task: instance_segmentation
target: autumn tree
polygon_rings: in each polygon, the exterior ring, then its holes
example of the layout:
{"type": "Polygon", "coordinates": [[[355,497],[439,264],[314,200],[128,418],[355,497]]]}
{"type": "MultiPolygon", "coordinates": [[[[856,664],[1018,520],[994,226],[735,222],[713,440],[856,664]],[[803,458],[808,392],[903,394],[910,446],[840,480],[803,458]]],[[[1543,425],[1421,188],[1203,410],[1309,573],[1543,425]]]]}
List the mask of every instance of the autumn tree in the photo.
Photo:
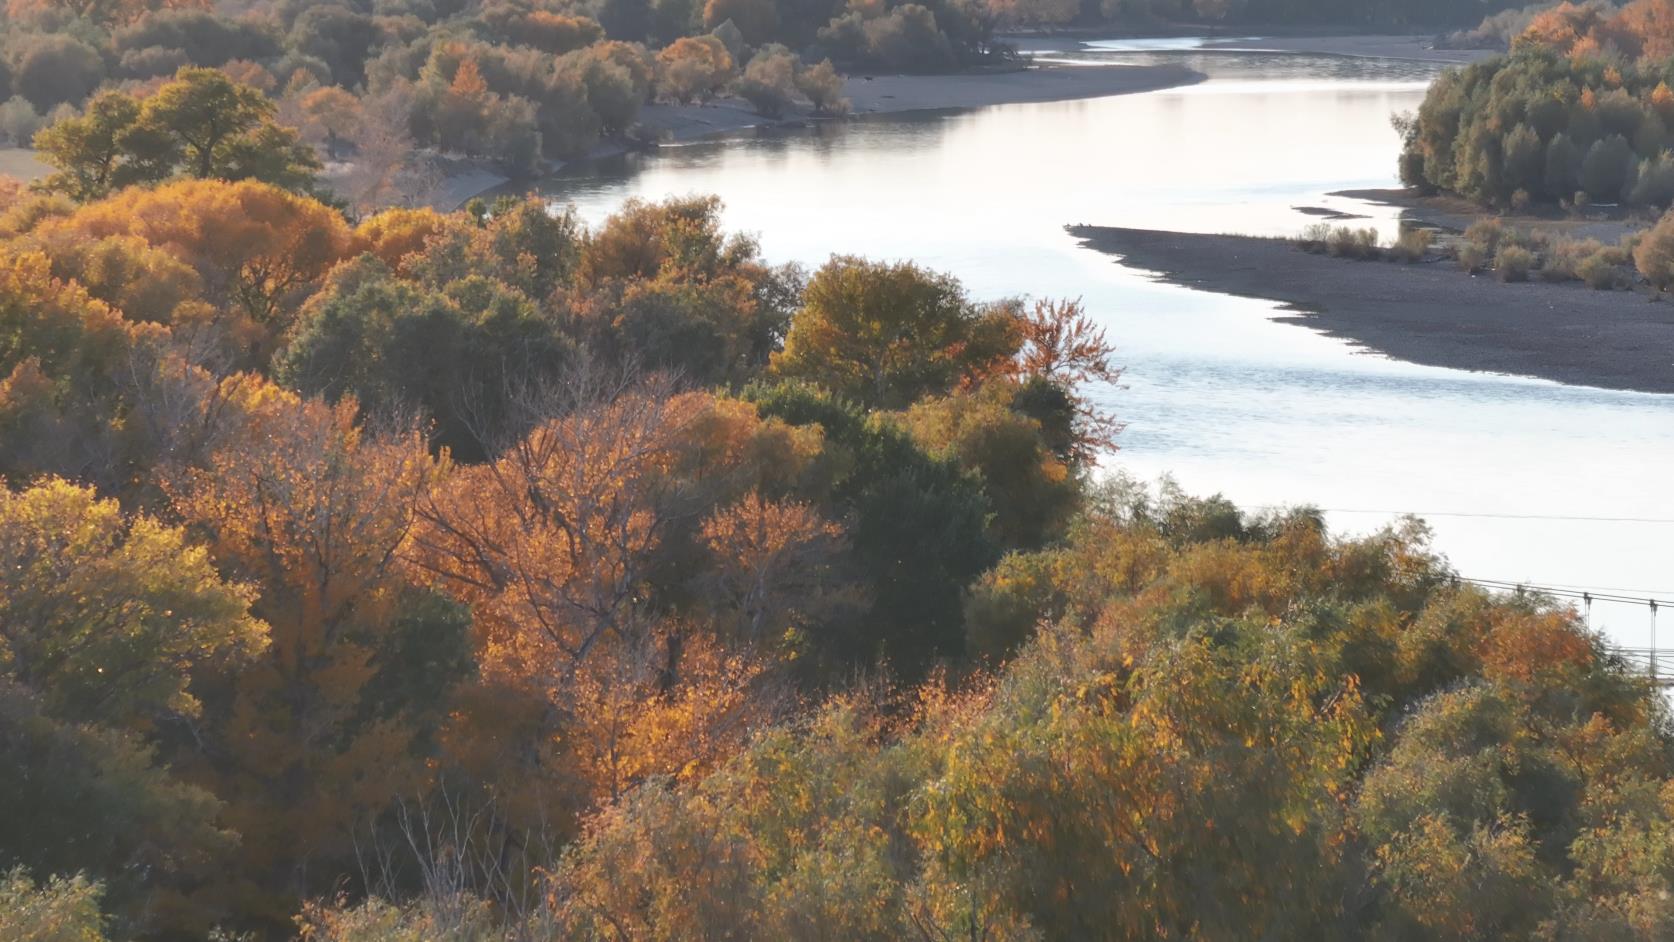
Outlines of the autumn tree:
{"type": "Polygon", "coordinates": [[[838,115],[846,113],[850,107],[849,99],[844,96],[844,80],[828,58],[814,65],[805,67],[796,77],[795,82],[800,93],[810,101],[816,114],[825,115],[838,115]]]}
{"type": "Polygon", "coordinates": [[[0,933],[20,939],[74,939],[78,942],[106,942],[103,916],[100,911],[102,887],[78,875],[72,878],[56,877],[37,884],[21,867],[0,875],[0,933]]]}
{"type": "Polygon", "coordinates": [[[1101,453],[1113,450],[1121,425],[1098,401],[1116,387],[1123,371],[1112,363],[1115,351],[1103,330],[1089,317],[1080,301],[1037,300],[1032,306],[1018,310],[1016,317],[1023,341],[1016,360],[1017,377],[1022,383],[1015,406],[1041,423],[1057,456],[1074,465],[1087,466],[1101,453]]]}
{"type": "Polygon", "coordinates": [[[0,473],[20,484],[36,475],[50,473],[98,479],[114,486],[125,482],[133,469],[127,466],[127,440],[132,428],[124,423],[123,388],[133,366],[157,354],[166,337],[156,326],[131,323],[77,284],[54,278],[48,258],[28,251],[0,260],[0,444],[0,473]]]}
{"type": "Polygon", "coordinates": [[[749,60],[738,83],[738,94],[746,99],[762,114],[769,117],[780,117],[793,103],[798,90],[795,78],[800,61],[784,47],[775,44],[761,49],[749,60]]]}
{"type": "Polygon", "coordinates": [[[316,140],[323,139],[328,154],[338,157],[345,141],[353,137],[358,123],[364,119],[359,100],[347,91],[337,87],[324,87],[310,91],[299,101],[299,107],[308,122],[304,129],[316,136],[316,140]]]}
{"type": "Polygon", "coordinates": [[[1657,224],[1644,234],[1632,252],[1636,268],[1649,283],[1660,290],[1665,290],[1674,284],[1674,224],[1673,217],[1665,215],[1657,224]]]}
{"type": "Polygon", "coordinates": [[[457,656],[403,657],[407,645],[462,645],[468,618],[454,608],[432,606],[400,579],[395,556],[412,525],[416,508],[434,472],[422,439],[414,434],[381,436],[356,426],[353,402],[330,408],[253,380],[243,383],[233,398],[243,426],[223,438],[202,467],[184,469],[167,485],[175,510],[205,537],[219,568],[260,588],[252,610],[271,627],[271,643],[264,657],[244,669],[220,673],[203,684],[217,720],[203,735],[211,747],[192,757],[190,772],[229,800],[225,819],[243,834],[242,867],[228,874],[222,891],[246,898],[249,916],[282,924],[299,896],[324,891],[331,876],[348,864],[354,832],[398,796],[416,794],[423,780],[422,764],[412,748],[425,710],[433,710],[460,670],[457,656]]]}
{"type": "Polygon", "coordinates": [[[873,262],[851,256],[838,256],[822,267],[810,280],[780,354],[774,356],[772,371],[778,376],[806,381],[870,407],[900,409],[927,394],[945,394],[961,383],[1001,369],[1018,347],[1015,320],[1002,308],[985,308],[971,302],[956,279],[906,263],[873,262]]]}
{"type": "Polygon", "coordinates": [[[989,524],[996,543],[1009,548],[1035,548],[1061,534],[1080,502],[1081,487],[1070,461],[1058,453],[1044,423],[1018,409],[1018,399],[1024,395],[1015,382],[995,379],[974,390],[921,400],[908,410],[904,423],[915,439],[929,454],[946,459],[971,470],[981,478],[989,506],[995,510],[989,524]]]}
{"type": "Polygon", "coordinates": [[[751,493],[738,503],[717,510],[705,519],[699,532],[703,545],[714,557],[707,595],[727,637],[791,654],[819,647],[818,631],[866,602],[849,568],[847,538],[841,526],[823,518],[815,508],[802,502],[764,500],[759,493],[751,493]]]}
{"type": "Polygon", "coordinates": [[[241,363],[264,364],[299,307],[348,248],[349,231],[340,214],[320,202],[253,181],[231,182],[190,180],[147,190],[135,188],[83,207],[70,216],[45,222],[33,235],[44,243],[73,245],[76,240],[133,237],[176,258],[199,274],[206,300],[223,314],[219,328],[229,353],[241,363]]]}
{"type": "MultiPolygon", "coordinates": [[[[433,583],[472,602],[479,628],[479,657],[490,679],[548,704],[559,765],[571,764],[587,783],[589,799],[614,795],[646,775],[705,764],[743,733],[742,717],[775,710],[779,702],[756,688],[763,669],[754,658],[728,652],[697,616],[670,609],[687,576],[672,585],[658,576],[680,554],[704,508],[754,490],[781,491],[812,458],[814,437],[759,418],[753,408],[696,394],[672,395],[667,385],[628,383],[594,367],[537,401],[546,418],[484,466],[460,469],[426,505],[408,555],[411,565],[433,583]]],[[[797,541],[819,540],[818,532],[804,532],[797,541]]]]}
{"type": "Polygon", "coordinates": [[[735,66],[733,58],[721,41],[713,36],[679,38],[657,54],[657,87],[661,96],[678,103],[701,101],[713,96],[732,79],[735,66]]]}
{"type": "Polygon", "coordinates": [[[780,343],[801,289],[801,271],[793,266],[768,265],[755,238],[723,231],[720,201],[713,197],[683,197],[652,204],[630,199],[585,240],[576,263],[575,279],[586,293],[569,301],[580,339],[603,360],[620,364],[634,362],[652,369],[671,371],[696,384],[737,383],[757,375],[780,343]]]}

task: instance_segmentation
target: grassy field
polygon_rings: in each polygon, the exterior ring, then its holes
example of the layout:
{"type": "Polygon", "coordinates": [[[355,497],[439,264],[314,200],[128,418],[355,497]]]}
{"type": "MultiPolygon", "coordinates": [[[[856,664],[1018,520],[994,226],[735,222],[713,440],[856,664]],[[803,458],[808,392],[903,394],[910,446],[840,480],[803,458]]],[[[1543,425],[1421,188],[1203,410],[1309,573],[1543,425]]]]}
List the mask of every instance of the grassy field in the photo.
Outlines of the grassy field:
{"type": "Polygon", "coordinates": [[[50,168],[36,158],[32,150],[13,147],[0,147],[0,175],[12,176],[25,181],[31,181],[44,176],[50,172],[50,168]]]}

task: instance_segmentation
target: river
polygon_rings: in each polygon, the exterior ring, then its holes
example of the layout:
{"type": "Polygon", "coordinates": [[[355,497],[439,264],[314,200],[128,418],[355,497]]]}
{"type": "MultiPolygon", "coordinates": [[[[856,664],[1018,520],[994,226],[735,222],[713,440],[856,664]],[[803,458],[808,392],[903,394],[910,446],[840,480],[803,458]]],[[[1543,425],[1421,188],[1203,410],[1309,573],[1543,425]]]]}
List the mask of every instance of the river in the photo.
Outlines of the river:
{"type": "MultiPolygon", "coordinates": [[[[1109,42],[1059,58],[1112,63],[1182,62],[1210,76],[1200,85],[1158,92],[1061,103],[996,106],[963,113],[880,118],[662,149],[654,154],[612,159],[549,181],[546,193],[597,222],[627,198],[711,192],[723,197],[728,227],[758,233],[766,256],[816,266],[834,252],[912,260],[957,274],[977,298],[1020,295],[1081,297],[1119,347],[1123,385],[1101,393],[1128,424],[1108,465],[1149,480],[1167,474],[1192,493],[1221,493],[1247,507],[1308,503],[1326,509],[1333,529],[1353,534],[1382,527],[1403,511],[1427,516],[1438,548],[1465,577],[1674,598],[1674,398],[1404,364],[1271,318],[1273,304],[1165,286],[1077,244],[1062,228],[1077,223],[1209,232],[1292,235],[1312,220],[1294,207],[1328,207],[1358,213],[1387,233],[1397,225],[1394,211],[1325,195],[1336,190],[1392,186],[1398,141],[1388,118],[1417,106],[1438,67],[1421,63],[1290,54],[1198,51],[1183,43],[1109,42]]],[[[1597,603],[1591,623],[1623,646],[1649,646],[1653,629],[1649,606],[1597,603]]],[[[1663,612],[1663,644],[1674,645],[1674,613],[1663,612]]]]}

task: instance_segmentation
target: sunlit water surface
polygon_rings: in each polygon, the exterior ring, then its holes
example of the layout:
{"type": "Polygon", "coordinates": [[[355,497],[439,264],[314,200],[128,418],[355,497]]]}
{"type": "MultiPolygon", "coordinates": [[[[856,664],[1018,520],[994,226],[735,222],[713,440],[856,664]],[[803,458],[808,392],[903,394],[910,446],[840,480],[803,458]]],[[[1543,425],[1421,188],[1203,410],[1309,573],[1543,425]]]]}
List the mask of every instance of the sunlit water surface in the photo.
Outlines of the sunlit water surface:
{"type": "MultiPolygon", "coordinates": [[[[1289,236],[1312,220],[1294,207],[1327,207],[1359,213],[1388,234],[1397,225],[1393,211],[1325,194],[1339,190],[1393,185],[1397,140],[1388,118],[1418,105],[1435,69],[1418,63],[1263,53],[1217,53],[1109,42],[1058,57],[1090,63],[1182,62],[1211,76],[1204,84],[1161,92],[1064,103],[1002,106],[949,115],[870,119],[797,132],[665,148],[653,155],[607,161],[548,182],[547,192],[597,222],[627,198],[715,192],[725,200],[728,227],[757,232],[768,257],[817,265],[835,252],[910,259],[959,275],[975,296],[1080,296],[1118,344],[1126,372],[1122,387],[1102,393],[1128,424],[1110,466],[1147,479],[1169,473],[1192,493],[1222,493],[1246,506],[1313,503],[1343,532],[1375,530],[1401,511],[1605,518],[1674,519],[1674,397],[1625,393],[1405,364],[1270,318],[1273,304],[1165,286],[1077,244],[1062,227],[1076,223],[1289,236]]],[[[1674,595],[1674,523],[1432,516],[1437,546],[1466,577],[1674,595]]],[[[1594,605],[1594,624],[1625,645],[1649,645],[1653,629],[1648,606],[1594,605]]],[[[1664,612],[1664,644],[1674,642],[1674,618],[1664,612]]]]}

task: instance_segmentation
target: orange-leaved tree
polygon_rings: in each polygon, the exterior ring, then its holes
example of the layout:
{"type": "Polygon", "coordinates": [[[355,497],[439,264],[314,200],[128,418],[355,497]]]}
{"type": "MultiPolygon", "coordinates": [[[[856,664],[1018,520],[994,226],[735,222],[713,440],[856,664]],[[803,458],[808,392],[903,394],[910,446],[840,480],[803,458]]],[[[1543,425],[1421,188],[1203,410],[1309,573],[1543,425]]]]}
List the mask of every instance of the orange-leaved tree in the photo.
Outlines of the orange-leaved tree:
{"type": "MultiPolygon", "coordinates": [[[[248,897],[252,912],[280,922],[289,916],[297,896],[329,890],[317,881],[348,867],[355,830],[397,798],[416,795],[426,775],[415,748],[417,706],[381,694],[402,688],[403,678],[389,676],[400,664],[402,645],[427,633],[464,635],[461,620],[445,611],[414,614],[411,589],[401,580],[396,556],[436,469],[418,433],[380,435],[357,427],[352,400],[334,407],[298,398],[258,379],[238,382],[228,396],[242,421],[223,434],[204,466],[182,470],[166,485],[176,511],[203,535],[222,570],[258,587],[254,611],[272,627],[267,655],[246,669],[224,673],[204,686],[215,719],[186,767],[230,802],[226,818],[244,835],[244,869],[229,875],[230,891],[248,897]]],[[[446,683],[419,695],[444,700],[446,683]]]]}

